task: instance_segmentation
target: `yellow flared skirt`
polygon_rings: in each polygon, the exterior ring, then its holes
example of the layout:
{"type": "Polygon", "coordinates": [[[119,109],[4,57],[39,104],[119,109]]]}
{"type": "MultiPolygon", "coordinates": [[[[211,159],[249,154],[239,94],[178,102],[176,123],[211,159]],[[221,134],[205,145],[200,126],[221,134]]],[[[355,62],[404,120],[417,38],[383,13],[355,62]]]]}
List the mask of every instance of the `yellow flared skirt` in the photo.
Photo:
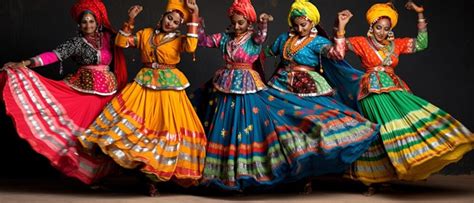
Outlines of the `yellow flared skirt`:
{"type": "Polygon", "coordinates": [[[91,149],[96,143],[103,152],[113,158],[117,163],[126,168],[140,168],[142,172],[153,176],[155,180],[162,181],[175,180],[183,185],[197,184],[203,170],[205,154],[206,138],[202,125],[193,108],[184,90],[156,90],[145,88],[135,82],[130,84],[108,104],[101,114],[79,139],[85,147],[91,149]]]}

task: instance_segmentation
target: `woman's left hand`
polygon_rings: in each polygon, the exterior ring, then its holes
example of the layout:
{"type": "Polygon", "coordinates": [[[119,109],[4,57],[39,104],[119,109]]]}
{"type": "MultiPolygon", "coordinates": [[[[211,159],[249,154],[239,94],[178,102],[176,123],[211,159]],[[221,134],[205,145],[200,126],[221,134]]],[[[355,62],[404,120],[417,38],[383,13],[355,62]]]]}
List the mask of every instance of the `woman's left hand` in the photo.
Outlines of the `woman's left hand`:
{"type": "Polygon", "coordinates": [[[420,13],[424,11],[424,8],[421,6],[416,5],[414,2],[410,1],[409,1],[405,4],[405,8],[409,10],[413,10],[418,13],[420,13]]]}
{"type": "Polygon", "coordinates": [[[186,0],[186,4],[188,8],[192,14],[193,15],[194,15],[198,16],[199,14],[199,10],[198,6],[196,2],[196,0],[186,0]]]}
{"type": "Polygon", "coordinates": [[[273,20],[273,16],[269,14],[265,13],[261,13],[263,14],[260,14],[259,18],[259,22],[264,23],[272,22],[273,20]]]}

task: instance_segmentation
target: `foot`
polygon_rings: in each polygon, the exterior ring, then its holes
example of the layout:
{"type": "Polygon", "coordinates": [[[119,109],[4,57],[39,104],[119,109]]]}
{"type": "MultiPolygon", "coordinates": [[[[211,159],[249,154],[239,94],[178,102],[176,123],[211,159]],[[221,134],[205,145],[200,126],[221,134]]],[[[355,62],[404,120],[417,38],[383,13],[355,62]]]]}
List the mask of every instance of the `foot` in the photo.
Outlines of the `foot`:
{"type": "Polygon", "coordinates": [[[94,183],[88,187],[90,187],[90,189],[97,191],[110,191],[112,190],[104,185],[105,184],[99,183],[94,183]]]}
{"type": "Polygon", "coordinates": [[[393,192],[394,190],[391,184],[389,183],[384,183],[380,185],[380,191],[387,192],[393,192]]]}
{"type": "Polygon", "coordinates": [[[158,191],[158,190],[155,184],[153,183],[149,183],[148,186],[149,190],[148,193],[150,197],[160,196],[159,195],[161,194],[158,191]]]}
{"type": "Polygon", "coordinates": [[[305,185],[304,185],[302,194],[307,195],[312,193],[312,182],[310,179],[308,182],[307,181],[305,185]]]}
{"type": "Polygon", "coordinates": [[[368,186],[368,187],[367,191],[362,194],[365,196],[370,196],[374,195],[376,191],[375,187],[371,186],[368,186]]]}
{"type": "Polygon", "coordinates": [[[238,197],[242,197],[245,196],[244,190],[240,189],[238,190],[234,193],[234,196],[238,197]]]}

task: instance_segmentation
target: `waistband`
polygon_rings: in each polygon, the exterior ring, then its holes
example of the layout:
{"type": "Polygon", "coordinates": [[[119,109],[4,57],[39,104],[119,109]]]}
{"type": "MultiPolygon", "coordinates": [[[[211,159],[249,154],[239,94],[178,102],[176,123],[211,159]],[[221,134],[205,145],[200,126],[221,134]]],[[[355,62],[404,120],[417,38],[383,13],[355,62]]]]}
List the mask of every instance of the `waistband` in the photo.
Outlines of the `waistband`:
{"type": "Polygon", "coordinates": [[[81,66],[80,68],[88,69],[93,70],[107,71],[109,70],[109,66],[107,65],[88,65],[86,66],[81,66]]]}
{"type": "Polygon", "coordinates": [[[248,63],[226,63],[226,66],[225,67],[229,69],[252,69],[253,65],[254,64],[248,63]]]}
{"type": "Polygon", "coordinates": [[[147,67],[155,69],[172,69],[176,68],[176,65],[174,64],[164,64],[153,62],[151,63],[144,63],[144,66],[147,67]]]}

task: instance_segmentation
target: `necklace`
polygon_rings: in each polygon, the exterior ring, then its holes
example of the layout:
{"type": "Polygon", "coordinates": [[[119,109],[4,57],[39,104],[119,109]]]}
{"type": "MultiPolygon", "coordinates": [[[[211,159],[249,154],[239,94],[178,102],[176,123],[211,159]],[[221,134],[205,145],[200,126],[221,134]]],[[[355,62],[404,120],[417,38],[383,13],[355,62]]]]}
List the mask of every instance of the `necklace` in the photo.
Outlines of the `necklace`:
{"type": "Polygon", "coordinates": [[[96,33],[84,36],[84,38],[94,49],[99,50],[102,48],[102,33],[100,32],[101,33],[96,33]]]}
{"type": "Polygon", "coordinates": [[[298,39],[298,36],[296,35],[291,37],[290,37],[285,44],[283,50],[283,55],[284,59],[289,60],[291,61],[298,51],[304,47],[310,42],[314,39],[314,37],[308,36],[307,36],[302,39],[298,39]]]}

